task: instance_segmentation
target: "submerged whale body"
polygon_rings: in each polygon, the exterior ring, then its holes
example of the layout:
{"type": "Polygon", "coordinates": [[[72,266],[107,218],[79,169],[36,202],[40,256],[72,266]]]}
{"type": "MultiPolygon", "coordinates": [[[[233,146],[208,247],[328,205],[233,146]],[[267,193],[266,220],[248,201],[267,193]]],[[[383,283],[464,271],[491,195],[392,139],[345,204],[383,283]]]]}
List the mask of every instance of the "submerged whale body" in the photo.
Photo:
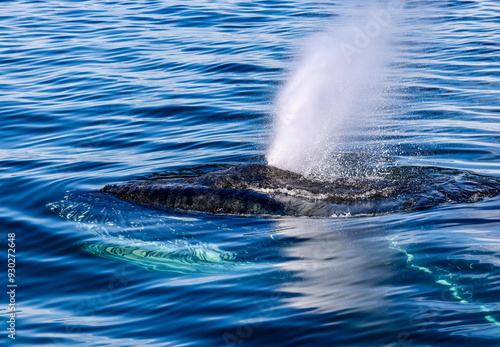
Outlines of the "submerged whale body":
{"type": "Polygon", "coordinates": [[[496,196],[500,194],[500,180],[456,170],[418,167],[394,168],[385,172],[379,178],[347,177],[340,177],[324,181],[309,179],[296,173],[261,164],[246,164],[194,177],[181,177],[133,181],[123,184],[105,186],[102,190],[124,201],[154,207],[220,214],[240,214],[245,215],[256,214],[286,216],[330,217],[346,215],[374,214],[427,208],[449,202],[474,202],[486,197],[496,196]]]}

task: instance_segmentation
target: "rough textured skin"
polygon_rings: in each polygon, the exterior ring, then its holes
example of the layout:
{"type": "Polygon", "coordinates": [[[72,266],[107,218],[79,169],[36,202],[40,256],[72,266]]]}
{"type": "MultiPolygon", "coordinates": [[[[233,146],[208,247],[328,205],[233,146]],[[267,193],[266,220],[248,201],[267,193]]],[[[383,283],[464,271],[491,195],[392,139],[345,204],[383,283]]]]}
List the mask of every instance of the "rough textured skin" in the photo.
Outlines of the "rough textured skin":
{"type": "Polygon", "coordinates": [[[196,177],[134,181],[119,185],[107,185],[102,190],[126,201],[149,206],[213,213],[230,214],[255,214],[324,217],[329,217],[347,214],[378,214],[390,212],[426,208],[449,202],[473,202],[486,197],[496,196],[500,194],[500,181],[496,179],[453,170],[430,168],[408,168],[405,172],[393,173],[385,176],[392,178],[349,178],[341,177],[327,181],[310,180],[298,174],[261,164],[246,164],[196,177]]]}

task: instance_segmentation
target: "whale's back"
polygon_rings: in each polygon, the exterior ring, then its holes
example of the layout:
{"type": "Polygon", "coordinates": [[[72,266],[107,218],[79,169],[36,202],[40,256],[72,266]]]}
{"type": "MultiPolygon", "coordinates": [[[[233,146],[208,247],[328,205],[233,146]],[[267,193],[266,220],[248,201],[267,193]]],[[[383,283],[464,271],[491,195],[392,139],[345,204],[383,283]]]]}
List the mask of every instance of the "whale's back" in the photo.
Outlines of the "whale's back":
{"type": "Polygon", "coordinates": [[[133,181],[122,184],[105,186],[102,191],[112,194],[120,199],[134,203],[155,207],[212,213],[251,215],[252,214],[327,217],[349,214],[378,214],[390,212],[427,208],[449,202],[473,202],[486,197],[500,195],[500,180],[450,169],[408,167],[391,170],[376,178],[356,177],[342,177],[332,178],[326,181],[314,180],[292,172],[261,164],[246,164],[194,177],[181,177],[133,181]]]}

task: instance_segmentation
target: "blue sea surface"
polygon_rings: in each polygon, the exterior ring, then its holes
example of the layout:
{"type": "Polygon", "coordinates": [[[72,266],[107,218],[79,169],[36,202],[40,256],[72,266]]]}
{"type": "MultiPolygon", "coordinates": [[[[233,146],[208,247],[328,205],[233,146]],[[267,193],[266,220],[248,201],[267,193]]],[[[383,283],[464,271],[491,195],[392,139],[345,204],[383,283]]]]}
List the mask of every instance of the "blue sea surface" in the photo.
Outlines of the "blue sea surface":
{"type": "MultiPolygon", "coordinates": [[[[312,33],[334,31],[351,10],[353,1],[188,0],[184,1],[19,1],[0,2],[0,245],[2,277],[0,344],[31,346],[500,346],[500,197],[492,197],[473,203],[450,203],[428,209],[362,217],[306,218],[223,215],[169,211],[130,204],[105,194],[91,194],[105,185],[160,176],[206,172],[244,163],[263,163],[274,132],[275,98],[291,74],[304,42],[312,33]],[[16,339],[9,338],[7,250],[9,233],[15,233],[16,339]]],[[[373,131],[345,137],[354,154],[357,148],[383,148],[384,152],[366,154],[369,159],[381,155],[391,164],[453,168],[500,179],[500,3],[496,0],[407,1],[394,24],[383,105],[373,112],[377,125],[373,131]]],[[[360,9],[374,2],[355,1],[360,9]]],[[[376,8],[387,6],[382,0],[376,8]]]]}

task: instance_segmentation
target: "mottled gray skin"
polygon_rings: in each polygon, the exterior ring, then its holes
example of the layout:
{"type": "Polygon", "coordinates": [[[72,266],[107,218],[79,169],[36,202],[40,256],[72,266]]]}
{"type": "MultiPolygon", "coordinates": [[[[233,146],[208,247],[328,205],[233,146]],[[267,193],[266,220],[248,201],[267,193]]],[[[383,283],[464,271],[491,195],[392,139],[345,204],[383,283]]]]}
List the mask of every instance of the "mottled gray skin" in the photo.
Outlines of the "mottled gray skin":
{"type": "Polygon", "coordinates": [[[492,178],[451,170],[432,168],[409,168],[404,172],[386,174],[386,178],[350,178],[340,177],[326,181],[310,180],[298,174],[262,164],[246,164],[196,177],[133,181],[118,185],[107,185],[101,190],[129,202],[155,207],[221,214],[256,214],[290,216],[329,217],[345,214],[378,214],[390,212],[426,208],[449,202],[473,202],[486,197],[500,195],[500,181],[492,178]]]}

